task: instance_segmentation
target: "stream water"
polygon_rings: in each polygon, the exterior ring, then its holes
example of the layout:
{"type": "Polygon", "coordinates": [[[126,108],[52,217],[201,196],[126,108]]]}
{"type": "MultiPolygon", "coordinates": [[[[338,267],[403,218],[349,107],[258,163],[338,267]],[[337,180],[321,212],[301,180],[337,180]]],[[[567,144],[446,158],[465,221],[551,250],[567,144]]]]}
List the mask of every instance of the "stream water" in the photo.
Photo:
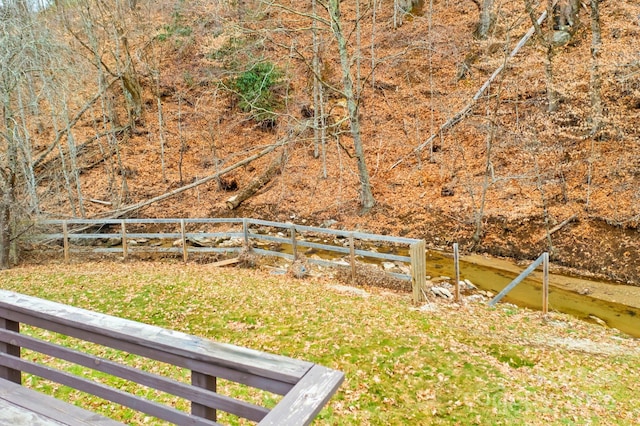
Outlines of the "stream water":
{"type": "MultiPolygon", "coordinates": [[[[610,326],[635,337],[640,337],[640,307],[635,299],[633,304],[631,298],[635,298],[640,292],[640,288],[626,286],[583,278],[550,273],[549,310],[562,312],[587,320],[592,320],[596,317],[606,322],[610,326]],[[575,289],[595,289],[607,299],[577,293],[575,289]]],[[[519,266],[504,260],[485,258],[481,256],[467,256],[460,259],[461,279],[468,279],[480,288],[497,293],[509,284],[526,266],[519,266]]],[[[541,309],[542,299],[542,272],[536,271],[512,290],[503,300],[521,306],[537,309],[541,309]]],[[[440,252],[430,251],[427,256],[427,274],[434,276],[455,276],[453,258],[440,252]]]]}

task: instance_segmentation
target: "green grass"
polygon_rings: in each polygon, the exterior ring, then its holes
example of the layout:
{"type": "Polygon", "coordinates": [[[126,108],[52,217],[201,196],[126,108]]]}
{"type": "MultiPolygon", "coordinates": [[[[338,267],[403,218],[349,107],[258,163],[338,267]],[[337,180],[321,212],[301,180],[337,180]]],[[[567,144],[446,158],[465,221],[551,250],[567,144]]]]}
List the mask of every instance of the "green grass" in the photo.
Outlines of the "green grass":
{"type": "MultiPolygon", "coordinates": [[[[539,313],[507,306],[491,309],[480,305],[452,306],[443,304],[434,312],[417,312],[407,295],[386,293],[372,288],[366,298],[341,293],[331,288],[331,279],[292,280],[284,276],[271,276],[267,272],[214,268],[206,265],[157,263],[104,263],[69,265],[26,266],[2,273],[3,288],[234,344],[316,362],[345,372],[346,382],[319,415],[315,424],[348,425],[452,425],[637,424],[640,420],[640,385],[637,379],[640,357],[636,341],[609,330],[560,315],[552,314],[552,321],[543,321],[539,313]],[[602,345],[602,352],[571,349],[559,344],[548,344],[552,336],[557,342],[566,339],[591,341],[602,345]]],[[[41,380],[29,379],[27,385],[134,424],[155,424],[155,420],[41,380]]],[[[278,397],[236,385],[222,384],[222,392],[273,407],[278,397]]],[[[136,365],[186,381],[187,371],[158,364],[144,364],[137,358],[105,349],[104,355],[123,359],[136,365]]],[[[112,384],[187,409],[187,403],[99,375],[97,380],[113,380],[112,384]]],[[[238,424],[233,417],[220,416],[223,423],[238,424]]]]}

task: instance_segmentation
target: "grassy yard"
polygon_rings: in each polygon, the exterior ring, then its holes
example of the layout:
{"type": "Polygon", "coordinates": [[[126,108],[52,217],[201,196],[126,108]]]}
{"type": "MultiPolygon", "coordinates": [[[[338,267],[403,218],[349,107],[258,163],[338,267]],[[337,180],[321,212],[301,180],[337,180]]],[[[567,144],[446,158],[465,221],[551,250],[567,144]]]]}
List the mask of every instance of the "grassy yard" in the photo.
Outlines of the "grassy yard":
{"type": "MultiPolygon", "coordinates": [[[[539,313],[503,304],[494,309],[476,304],[457,305],[439,304],[430,312],[416,310],[408,296],[369,287],[369,296],[355,295],[333,287],[337,282],[324,278],[297,280],[263,271],[222,269],[196,264],[106,262],[68,265],[25,266],[2,272],[0,287],[48,299],[243,346],[316,362],[345,372],[345,382],[314,424],[349,425],[401,425],[456,424],[465,425],[640,424],[640,348],[638,341],[611,330],[555,313],[544,321],[539,313]]],[[[155,422],[108,403],[87,399],[59,387],[29,379],[28,385],[57,394],[134,424],[155,422]]],[[[262,395],[264,404],[275,404],[275,400],[262,395]]],[[[234,424],[234,418],[223,417],[220,421],[234,424]]]]}

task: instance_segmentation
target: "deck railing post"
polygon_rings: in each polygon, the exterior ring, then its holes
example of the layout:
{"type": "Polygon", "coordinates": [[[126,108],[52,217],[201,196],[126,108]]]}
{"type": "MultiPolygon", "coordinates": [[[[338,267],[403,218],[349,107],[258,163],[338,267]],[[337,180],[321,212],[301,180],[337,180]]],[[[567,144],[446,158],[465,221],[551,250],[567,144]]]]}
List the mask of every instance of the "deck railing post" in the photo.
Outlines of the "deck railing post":
{"type": "Polygon", "coordinates": [[[543,291],[542,298],[543,296],[542,305],[543,315],[547,315],[548,311],[548,306],[549,284],[549,252],[544,252],[543,255],[543,291]]]}
{"type": "Polygon", "coordinates": [[[454,259],[455,279],[455,302],[460,302],[460,280],[459,257],[459,252],[458,243],[454,243],[453,246],[454,259]]]}
{"type": "Polygon", "coordinates": [[[424,302],[426,299],[425,295],[426,285],[426,254],[425,241],[421,240],[410,246],[411,270],[411,274],[413,294],[413,300],[417,303],[424,302]]]}
{"type": "MultiPolygon", "coordinates": [[[[191,384],[195,386],[215,392],[217,384],[216,377],[194,371],[191,371],[191,384]]],[[[215,409],[207,406],[192,402],[191,405],[191,413],[195,416],[201,417],[209,420],[216,421],[217,414],[215,409]]]]}
{"type": "Polygon", "coordinates": [[[64,261],[69,264],[69,243],[68,230],[68,226],[66,221],[63,221],[62,225],[63,229],[63,243],[64,261]]]}
{"type": "MultiPolygon", "coordinates": [[[[0,378],[19,384],[21,384],[21,371],[7,367],[0,366],[0,378]]],[[[11,356],[20,357],[21,352],[20,347],[9,343],[0,342],[0,352],[11,356]]],[[[0,329],[16,332],[19,332],[19,323],[4,318],[0,318],[0,329]]]]}
{"type": "Polygon", "coordinates": [[[123,260],[126,261],[127,259],[128,253],[128,249],[126,231],[126,225],[125,220],[121,220],[121,236],[122,244],[123,260]]]}

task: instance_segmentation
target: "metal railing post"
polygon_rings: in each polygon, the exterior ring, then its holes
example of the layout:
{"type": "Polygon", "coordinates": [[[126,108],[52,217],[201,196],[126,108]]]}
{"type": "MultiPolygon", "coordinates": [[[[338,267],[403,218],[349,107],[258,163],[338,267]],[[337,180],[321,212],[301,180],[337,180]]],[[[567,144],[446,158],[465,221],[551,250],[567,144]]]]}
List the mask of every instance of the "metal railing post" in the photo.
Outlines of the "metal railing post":
{"type": "Polygon", "coordinates": [[[459,252],[458,243],[454,243],[453,246],[454,258],[455,280],[455,302],[460,302],[460,280],[459,257],[459,252]]]}
{"type": "Polygon", "coordinates": [[[543,315],[547,315],[548,311],[549,282],[549,252],[545,252],[543,255],[543,284],[542,305],[543,315]]]}

